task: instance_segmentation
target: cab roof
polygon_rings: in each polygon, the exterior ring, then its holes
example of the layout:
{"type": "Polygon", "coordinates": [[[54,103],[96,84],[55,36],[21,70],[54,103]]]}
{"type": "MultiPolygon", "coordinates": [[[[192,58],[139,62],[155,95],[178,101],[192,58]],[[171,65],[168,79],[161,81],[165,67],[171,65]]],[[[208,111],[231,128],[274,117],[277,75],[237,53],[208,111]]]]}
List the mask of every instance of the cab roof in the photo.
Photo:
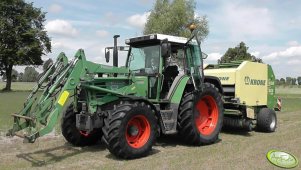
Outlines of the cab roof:
{"type": "MultiPolygon", "coordinates": [[[[125,44],[129,45],[134,44],[138,44],[144,42],[158,42],[167,39],[169,43],[170,42],[181,44],[185,44],[188,40],[187,38],[183,37],[169,35],[161,34],[152,34],[148,35],[144,35],[144,36],[130,38],[125,40],[125,44]]],[[[197,41],[193,40],[191,41],[195,42],[197,41]]]]}

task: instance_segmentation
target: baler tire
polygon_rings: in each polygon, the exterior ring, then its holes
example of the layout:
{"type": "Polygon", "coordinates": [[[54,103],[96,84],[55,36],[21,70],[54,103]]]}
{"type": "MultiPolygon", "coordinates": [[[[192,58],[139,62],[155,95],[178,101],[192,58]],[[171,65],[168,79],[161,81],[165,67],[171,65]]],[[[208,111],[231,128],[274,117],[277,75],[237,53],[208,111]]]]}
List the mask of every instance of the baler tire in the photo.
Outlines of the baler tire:
{"type": "Polygon", "coordinates": [[[178,118],[178,128],[180,137],[188,144],[193,145],[204,145],[213,143],[217,140],[223,124],[223,104],[220,93],[216,89],[212,84],[204,83],[204,88],[202,93],[198,94],[195,92],[191,92],[184,95],[180,104],[178,118]],[[202,113],[205,119],[207,115],[207,120],[201,118],[202,113]]]}
{"type": "Polygon", "coordinates": [[[277,126],[277,117],[275,111],[271,109],[267,108],[262,108],[257,115],[257,126],[256,126],[258,131],[265,132],[274,132],[276,130],[277,126]]]}
{"type": "Polygon", "coordinates": [[[149,105],[143,102],[133,101],[121,101],[120,104],[114,106],[114,110],[110,111],[108,115],[104,120],[103,135],[103,140],[107,147],[110,152],[117,157],[126,159],[130,159],[142,157],[147,155],[152,149],[152,147],[155,142],[158,133],[157,126],[157,119],[154,112],[149,105]]]}
{"type": "Polygon", "coordinates": [[[61,126],[62,134],[68,142],[75,146],[90,146],[95,144],[99,141],[100,141],[102,135],[102,131],[99,129],[100,130],[96,130],[90,134],[86,135],[84,135],[77,129],[76,124],[76,114],[79,114],[74,112],[72,103],[67,109],[63,117],[62,116],[61,126]]]}

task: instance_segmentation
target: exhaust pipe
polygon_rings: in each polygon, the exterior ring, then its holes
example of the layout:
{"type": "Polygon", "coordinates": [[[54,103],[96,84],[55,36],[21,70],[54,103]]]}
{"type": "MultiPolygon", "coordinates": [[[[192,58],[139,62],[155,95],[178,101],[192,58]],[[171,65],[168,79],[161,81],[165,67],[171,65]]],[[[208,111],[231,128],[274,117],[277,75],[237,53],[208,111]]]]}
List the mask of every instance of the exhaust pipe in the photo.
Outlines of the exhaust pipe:
{"type": "Polygon", "coordinates": [[[114,35],[113,39],[114,37],[114,41],[113,56],[113,66],[118,67],[118,53],[117,42],[117,38],[121,36],[119,35],[114,35]]]}

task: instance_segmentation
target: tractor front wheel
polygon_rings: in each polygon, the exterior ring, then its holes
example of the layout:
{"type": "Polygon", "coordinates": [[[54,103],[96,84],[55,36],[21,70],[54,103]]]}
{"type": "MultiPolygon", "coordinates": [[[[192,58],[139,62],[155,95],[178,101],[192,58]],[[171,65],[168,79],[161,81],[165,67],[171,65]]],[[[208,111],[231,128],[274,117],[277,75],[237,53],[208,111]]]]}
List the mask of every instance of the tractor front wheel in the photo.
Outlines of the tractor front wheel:
{"type": "Polygon", "coordinates": [[[181,102],[179,110],[178,121],[178,126],[179,134],[184,141],[189,144],[196,145],[207,144],[214,143],[218,138],[218,136],[221,130],[223,119],[223,105],[222,101],[221,96],[214,86],[214,85],[208,83],[204,83],[204,88],[202,93],[200,94],[193,92],[185,94],[181,102]]]}
{"type": "Polygon", "coordinates": [[[70,105],[67,109],[63,117],[62,116],[61,127],[62,133],[66,140],[70,143],[75,146],[88,146],[96,144],[101,138],[102,134],[101,130],[99,129],[96,130],[96,129],[89,134],[88,134],[85,132],[78,130],[76,126],[76,114],[79,114],[75,112],[74,113],[73,105],[70,105]]]}
{"type": "Polygon", "coordinates": [[[114,155],[121,158],[129,159],[141,157],[147,155],[151,150],[156,138],[157,134],[157,121],[154,112],[149,105],[143,102],[131,102],[125,101],[117,105],[113,111],[110,111],[108,117],[104,119],[103,136],[103,140],[110,152],[114,155]]]}

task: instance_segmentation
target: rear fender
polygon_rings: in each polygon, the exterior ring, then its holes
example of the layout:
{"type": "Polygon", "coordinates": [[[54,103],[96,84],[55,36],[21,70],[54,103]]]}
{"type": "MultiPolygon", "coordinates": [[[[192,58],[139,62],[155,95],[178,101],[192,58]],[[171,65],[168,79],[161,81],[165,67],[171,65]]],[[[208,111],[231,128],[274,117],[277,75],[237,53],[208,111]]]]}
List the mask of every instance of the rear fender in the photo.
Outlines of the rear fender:
{"type": "Polygon", "coordinates": [[[176,78],[171,88],[171,91],[169,93],[167,98],[169,99],[172,104],[180,104],[183,94],[185,90],[185,88],[190,78],[189,76],[184,75],[180,77],[178,77],[176,78]]]}
{"type": "Polygon", "coordinates": [[[218,77],[210,76],[205,76],[204,81],[205,83],[209,83],[214,85],[219,90],[220,94],[223,94],[224,92],[220,81],[218,77]]]}

